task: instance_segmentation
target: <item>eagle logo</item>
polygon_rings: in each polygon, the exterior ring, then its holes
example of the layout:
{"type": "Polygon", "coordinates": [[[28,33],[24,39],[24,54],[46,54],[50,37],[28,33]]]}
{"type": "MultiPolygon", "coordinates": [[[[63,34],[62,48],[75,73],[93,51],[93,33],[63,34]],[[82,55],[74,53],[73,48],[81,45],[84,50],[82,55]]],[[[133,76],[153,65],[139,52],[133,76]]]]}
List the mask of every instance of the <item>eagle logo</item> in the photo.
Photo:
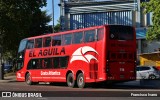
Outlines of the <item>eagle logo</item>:
{"type": "Polygon", "coordinates": [[[89,54],[85,54],[88,52],[93,52],[97,54],[99,53],[94,49],[93,48],[88,46],[83,46],[85,47],[81,47],[76,50],[72,55],[70,62],[71,63],[74,61],[79,60],[89,63],[90,63],[91,59],[93,59],[97,61],[98,61],[97,58],[96,59],[93,55],[89,54]]]}

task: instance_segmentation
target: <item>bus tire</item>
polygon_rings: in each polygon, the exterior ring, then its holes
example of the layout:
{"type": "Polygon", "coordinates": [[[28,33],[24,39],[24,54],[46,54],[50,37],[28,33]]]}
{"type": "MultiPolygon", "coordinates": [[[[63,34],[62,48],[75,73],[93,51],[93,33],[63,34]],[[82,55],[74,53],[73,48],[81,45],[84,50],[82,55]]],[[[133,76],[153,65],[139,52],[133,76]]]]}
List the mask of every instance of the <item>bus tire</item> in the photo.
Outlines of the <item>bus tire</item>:
{"type": "Polygon", "coordinates": [[[85,86],[85,82],[83,73],[80,73],[77,78],[77,84],[79,88],[84,88],[85,86]]]}
{"type": "Polygon", "coordinates": [[[73,73],[69,73],[67,76],[67,84],[68,86],[73,88],[75,86],[75,82],[73,73]]]}
{"type": "Polygon", "coordinates": [[[33,83],[31,79],[31,77],[29,73],[27,73],[25,80],[28,85],[33,85],[33,83]]]}

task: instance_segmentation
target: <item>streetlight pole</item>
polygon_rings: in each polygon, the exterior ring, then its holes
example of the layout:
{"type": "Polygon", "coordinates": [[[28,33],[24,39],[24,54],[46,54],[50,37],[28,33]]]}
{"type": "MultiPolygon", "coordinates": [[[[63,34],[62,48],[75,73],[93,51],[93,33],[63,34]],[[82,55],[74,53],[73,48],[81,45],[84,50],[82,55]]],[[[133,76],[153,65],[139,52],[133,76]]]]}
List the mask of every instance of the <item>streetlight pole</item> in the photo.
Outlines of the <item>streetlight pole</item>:
{"type": "Polygon", "coordinates": [[[54,0],[52,0],[52,16],[53,24],[52,29],[53,27],[53,34],[54,32],[54,0]]]}
{"type": "Polygon", "coordinates": [[[3,80],[4,78],[3,74],[5,73],[3,73],[4,69],[4,65],[2,63],[2,47],[0,45],[0,80],[3,80]]]}

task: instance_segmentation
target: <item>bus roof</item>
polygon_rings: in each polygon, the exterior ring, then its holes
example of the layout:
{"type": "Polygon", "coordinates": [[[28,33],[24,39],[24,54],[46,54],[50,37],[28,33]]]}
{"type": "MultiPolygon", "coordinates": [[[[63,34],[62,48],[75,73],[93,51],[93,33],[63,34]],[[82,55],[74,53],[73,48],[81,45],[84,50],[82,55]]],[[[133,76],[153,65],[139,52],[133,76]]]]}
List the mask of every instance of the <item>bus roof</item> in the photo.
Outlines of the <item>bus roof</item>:
{"type": "Polygon", "coordinates": [[[97,26],[85,28],[73,30],[71,30],[60,32],[47,34],[37,36],[29,37],[22,40],[29,39],[42,38],[42,37],[53,36],[63,34],[77,32],[81,32],[82,31],[89,30],[97,28],[101,28],[107,26],[125,26],[123,25],[100,25],[102,26],[97,26]]]}

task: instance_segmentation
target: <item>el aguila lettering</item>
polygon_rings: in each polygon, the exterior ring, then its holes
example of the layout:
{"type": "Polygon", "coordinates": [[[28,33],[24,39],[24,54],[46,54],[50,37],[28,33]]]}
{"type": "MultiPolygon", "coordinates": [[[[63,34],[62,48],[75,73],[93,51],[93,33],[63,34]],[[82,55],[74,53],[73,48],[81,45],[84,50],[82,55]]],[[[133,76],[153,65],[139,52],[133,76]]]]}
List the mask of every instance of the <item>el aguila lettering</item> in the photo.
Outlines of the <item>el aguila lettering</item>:
{"type": "Polygon", "coordinates": [[[39,50],[38,54],[33,51],[30,51],[29,53],[29,57],[35,57],[39,56],[37,57],[44,56],[56,55],[60,55],[65,54],[65,48],[64,47],[60,49],[58,48],[53,48],[49,49],[39,50]]]}

